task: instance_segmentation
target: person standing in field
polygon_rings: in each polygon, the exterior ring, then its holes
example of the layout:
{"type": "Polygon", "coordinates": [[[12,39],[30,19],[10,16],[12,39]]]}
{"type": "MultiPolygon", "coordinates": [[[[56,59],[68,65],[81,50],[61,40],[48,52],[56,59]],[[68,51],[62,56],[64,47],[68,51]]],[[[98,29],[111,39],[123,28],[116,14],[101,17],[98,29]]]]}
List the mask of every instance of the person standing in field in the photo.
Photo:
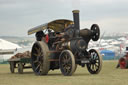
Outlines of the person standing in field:
{"type": "MultiPolygon", "coordinates": [[[[128,59],[128,47],[126,47],[125,55],[122,57],[126,57],[124,58],[128,59]]],[[[121,67],[120,66],[120,64],[119,61],[116,67],[117,68],[121,67]]],[[[120,62],[121,57],[119,60],[120,62]]]]}

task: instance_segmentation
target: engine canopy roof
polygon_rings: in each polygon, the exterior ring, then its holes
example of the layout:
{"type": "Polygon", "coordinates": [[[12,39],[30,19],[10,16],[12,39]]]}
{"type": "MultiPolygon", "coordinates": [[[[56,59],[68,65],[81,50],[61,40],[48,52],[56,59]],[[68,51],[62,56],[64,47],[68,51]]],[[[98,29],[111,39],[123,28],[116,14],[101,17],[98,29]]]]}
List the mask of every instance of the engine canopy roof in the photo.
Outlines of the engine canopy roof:
{"type": "Polygon", "coordinates": [[[67,29],[68,25],[75,23],[71,20],[63,19],[58,19],[53,21],[52,21],[48,23],[43,24],[30,29],[29,31],[28,29],[28,35],[32,34],[45,29],[49,29],[49,28],[53,30],[55,31],[53,32],[63,32],[66,27],[67,29]]]}

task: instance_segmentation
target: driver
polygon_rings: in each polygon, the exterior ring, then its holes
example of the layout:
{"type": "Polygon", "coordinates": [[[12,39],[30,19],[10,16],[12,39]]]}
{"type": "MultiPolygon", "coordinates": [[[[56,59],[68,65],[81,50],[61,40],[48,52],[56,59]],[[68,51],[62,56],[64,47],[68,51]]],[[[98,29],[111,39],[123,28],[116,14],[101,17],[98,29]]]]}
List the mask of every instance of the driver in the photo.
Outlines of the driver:
{"type": "Polygon", "coordinates": [[[45,42],[45,36],[46,36],[43,31],[40,31],[36,32],[35,36],[37,41],[39,41],[44,40],[45,42]]]}

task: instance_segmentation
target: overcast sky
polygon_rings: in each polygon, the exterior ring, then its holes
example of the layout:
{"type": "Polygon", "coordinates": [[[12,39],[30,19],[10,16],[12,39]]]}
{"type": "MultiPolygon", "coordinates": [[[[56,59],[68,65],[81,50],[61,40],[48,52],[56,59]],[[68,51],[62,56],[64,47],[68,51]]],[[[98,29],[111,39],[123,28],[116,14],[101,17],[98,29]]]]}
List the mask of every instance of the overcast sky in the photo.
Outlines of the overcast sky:
{"type": "Polygon", "coordinates": [[[128,32],[128,0],[0,0],[0,36],[28,36],[27,33],[27,31],[31,28],[47,22],[51,21],[55,19],[73,19],[72,12],[73,9],[79,9],[80,11],[80,17],[81,29],[84,28],[89,28],[90,30],[90,26],[95,23],[99,25],[101,29],[101,33],[103,33],[105,31],[106,33],[121,32],[128,32]]]}

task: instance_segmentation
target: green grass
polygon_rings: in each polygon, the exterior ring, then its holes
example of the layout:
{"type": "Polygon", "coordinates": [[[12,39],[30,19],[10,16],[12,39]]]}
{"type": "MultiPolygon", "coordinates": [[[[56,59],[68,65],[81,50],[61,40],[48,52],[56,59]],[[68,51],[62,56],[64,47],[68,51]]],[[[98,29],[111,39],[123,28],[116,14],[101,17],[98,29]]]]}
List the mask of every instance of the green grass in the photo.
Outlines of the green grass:
{"type": "Polygon", "coordinates": [[[60,71],[61,70],[50,71],[48,75],[46,76],[36,76],[31,69],[26,69],[24,70],[24,74],[19,74],[17,73],[17,68],[16,71],[15,69],[16,73],[12,74],[10,73],[9,68],[9,64],[1,64],[0,67],[0,85],[128,85],[128,69],[116,69],[117,61],[105,61],[104,60],[103,65],[101,72],[97,75],[93,75],[88,72],[86,68],[87,67],[83,68],[82,69],[79,65],[74,75],[72,76],[63,76],[60,71]]]}

